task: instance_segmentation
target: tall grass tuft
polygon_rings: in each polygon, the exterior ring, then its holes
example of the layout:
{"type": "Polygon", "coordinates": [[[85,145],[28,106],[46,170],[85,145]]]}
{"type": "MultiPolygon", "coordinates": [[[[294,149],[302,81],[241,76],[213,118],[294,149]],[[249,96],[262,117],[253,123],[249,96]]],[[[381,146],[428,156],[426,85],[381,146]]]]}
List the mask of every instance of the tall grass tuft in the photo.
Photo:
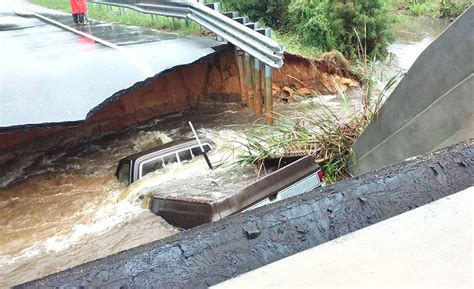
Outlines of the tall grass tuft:
{"type": "Polygon", "coordinates": [[[381,107],[387,96],[387,92],[391,90],[402,75],[400,73],[390,77],[383,87],[378,86],[383,75],[390,58],[382,62],[367,58],[363,43],[359,40],[360,63],[357,69],[364,82],[362,96],[356,100],[352,99],[338,87],[337,83],[334,79],[337,90],[337,95],[340,105],[335,106],[323,97],[312,99],[305,103],[297,106],[297,114],[290,116],[274,113],[276,121],[274,125],[255,124],[239,138],[247,141],[240,144],[244,151],[237,163],[243,165],[255,165],[260,168],[265,158],[277,158],[288,156],[312,155],[316,161],[320,164],[325,172],[325,182],[331,183],[348,177],[347,164],[352,154],[351,147],[372,119],[377,117],[381,107]]]}

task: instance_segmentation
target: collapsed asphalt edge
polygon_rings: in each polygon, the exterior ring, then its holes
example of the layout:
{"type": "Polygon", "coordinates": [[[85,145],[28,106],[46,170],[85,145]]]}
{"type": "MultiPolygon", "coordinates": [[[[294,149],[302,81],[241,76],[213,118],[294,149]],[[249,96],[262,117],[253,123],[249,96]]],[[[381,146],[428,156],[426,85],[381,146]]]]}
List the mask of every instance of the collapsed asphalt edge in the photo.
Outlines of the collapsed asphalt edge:
{"type": "Polygon", "coordinates": [[[168,238],[154,242],[75,267],[71,269],[34,281],[17,286],[17,288],[60,287],[83,287],[132,288],[138,287],[179,288],[204,288],[218,283],[307,249],[455,193],[474,185],[474,140],[472,140],[412,159],[354,178],[249,212],[226,218],[218,222],[201,226],[168,238]]]}
{"type": "Polygon", "coordinates": [[[132,93],[139,89],[149,85],[156,79],[165,76],[175,70],[184,67],[189,67],[201,62],[208,60],[211,62],[217,62],[218,54],[233,47],[228,44],[223,44],[212,47],[214,51],[192,62],[173,66],[158,73],[151,77],[147,77],[142,81],[137,82],[131,86],[118,91],[113,94],[102,101],[101,103],[90,109],[85,118],[81,120],[58,122],[50,122],[30,124],[25,124],[0,127],[0,133],[7,133],[16,132],[38,128],[53,128],[74,127],[78,127],[86,122],[96,114],[116,100],[119,99],[125,95],[132,93]]]}

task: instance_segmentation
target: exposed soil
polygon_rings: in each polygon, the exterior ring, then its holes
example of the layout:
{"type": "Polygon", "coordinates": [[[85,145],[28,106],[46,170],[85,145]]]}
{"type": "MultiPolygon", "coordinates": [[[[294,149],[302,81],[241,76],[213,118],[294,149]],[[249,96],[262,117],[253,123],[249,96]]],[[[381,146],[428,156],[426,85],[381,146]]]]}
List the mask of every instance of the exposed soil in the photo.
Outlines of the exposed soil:
{"type": "Polygon", "coordinates": [[[465,189],[474,185],[474,139],[464,143],[406,161],[299,196],[251,211],[226,218],[218,222],[201,226],[163,240],[158,241],[101,259],[19,286],[19,288],[70,287],[133,288],[137,287],[182,288],[205,288],[288,256],[331,240],[465,189]]]}
{"type": "Polygon", "coordinates": [[[349,65],[346,60],[335,56],[331,53],[324,54],[322,59],[308,59],[301,56],[285,53],[285,65],[281,70],[275,71],[273,82],[273,95],[276,101],[285,102],[293,101],[294,96],[320,95],[327,94],[333,94],[337,93],[337,87],[343,91],[360,86],[355,77],[349,70],[349,65]]]}

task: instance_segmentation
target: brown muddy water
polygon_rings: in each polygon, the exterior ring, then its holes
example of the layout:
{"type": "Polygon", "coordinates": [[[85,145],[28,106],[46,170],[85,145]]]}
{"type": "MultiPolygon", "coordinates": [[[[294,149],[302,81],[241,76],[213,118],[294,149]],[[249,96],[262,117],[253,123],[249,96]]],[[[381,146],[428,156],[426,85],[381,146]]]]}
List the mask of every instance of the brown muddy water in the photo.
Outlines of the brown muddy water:
{"type": "MultiPolygon", "coordinates": [[[[196,109],[164,118],[157,119],[119,134],[106,136],[65,149],[59,149],[55,152],[24,155],[0,177],[0,287],[7,287],[41,277],[92,260],[147,243],[175,234],[179,231],[143,207],[139,197],[151,191],[164,194],[187,194],[217,198],[244,186],[256,178],[253,168],[243,168],[233,165],[239,154],[240,133],[257,119],[239,105],[227,105],[219,107],[196,109]],[[191,120],[202,137],[207,137],[215,143],[215,149],[210,155],[212,162],[221,165],[214,171],[208,170],[203,159],[198,159],[189,164],[171,166],[147,177],[127,189],[115,179],[114,174],[118,160],[129,154],[150,148],[169,140],[193,137],[187,123],[191,120]],[[118,198],[125,193],[127,198],[118,198]]],[[[389,47],[395,58],[395,65],[391,72],[409,68],[419,54],[447,25],[442,20],[430,18],[413,18],[397,27],[398,41],[389,47]]],[[[294,116],[299,110],[298,106],[306,104],[302,103],[281,106],[276,110],[285,115],[294,116]]],[[[341,102],[336,96],[325,96],[324,100],[337,109],[342,110],[341,102]]],[[[360,104],[359,93],[349,94],[354,105],[360,104]]]]}

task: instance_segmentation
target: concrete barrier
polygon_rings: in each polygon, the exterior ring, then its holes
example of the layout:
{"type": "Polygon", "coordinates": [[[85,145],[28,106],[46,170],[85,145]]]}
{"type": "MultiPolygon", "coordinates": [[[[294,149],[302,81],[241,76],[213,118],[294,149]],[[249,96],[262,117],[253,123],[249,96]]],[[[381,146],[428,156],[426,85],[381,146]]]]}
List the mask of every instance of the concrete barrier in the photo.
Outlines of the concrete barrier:
{"type": "Polygon", "coordinates": [[[357,175],[418,155],[466,140],[474,137],[474,6],[472,6],[438,37],[419,57],[382,107],[379,118],[372,121],[353,147],[356,160],[351,167],[352,174],[357,175]]]}
{"type": "Polygon", "coordinates": [[[466,190],[360,230],[268,265],[217,285],[211,288],[275,288],[279,287],[306,288],[429,288],[474,288],[473,264],[474,200],[474,186],[466,190]]]}
{"type": "Polygon", "coordinates": [[[91,262],[76,267],[17,287],[21,288],[69,287],[128,288],[204,288],[218,283],[347,234],[468,188],[474,185],[474,140],[462,144],[404,162],[318,190],[248,212],[225,218],[217,222],[197,227],[174,236],[91,262]]]}

